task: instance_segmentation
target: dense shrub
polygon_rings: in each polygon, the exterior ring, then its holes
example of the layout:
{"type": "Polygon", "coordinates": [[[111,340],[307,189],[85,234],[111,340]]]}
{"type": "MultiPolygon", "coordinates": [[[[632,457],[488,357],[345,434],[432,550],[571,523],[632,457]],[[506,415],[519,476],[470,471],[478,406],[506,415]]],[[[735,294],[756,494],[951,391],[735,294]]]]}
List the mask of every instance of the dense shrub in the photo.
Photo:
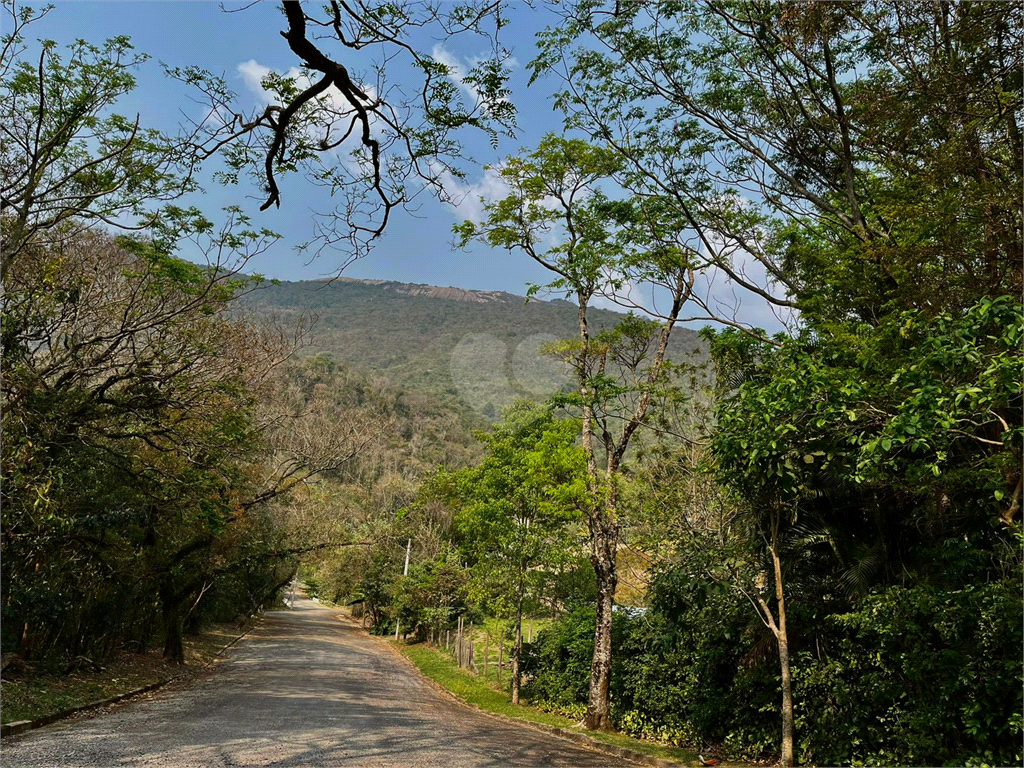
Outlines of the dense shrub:
{"type": "Polygon", "coordinates": [[[795,667],[798,696],[803,705],[797,719],[805,760],[819,764],[914,765],[1021,765],[1022,624],[1023,620],[1019,580],[1010,579],[990,584],[942,591],[923,585],[913,588],[893,587],[865,598],[850,613],[832,616],[828,620],[837,643],[822,660],[803,653],[795,667]]]}
{"type": "MultiPolygon", "coordinates": [[[[649,612],[615,612],[613,627],[614,655],[611,693],[613,713],[617,727],[633,736],[686,744],[721,742],[730,736],[730,727],[738,721],[730,713],[744,712],[746,727],[734,746],[761,754],[771,751],[777,736],[777,674],[771,665],[767,674],[759,665],[744,664],[744,655],[752,646],[752,614],[728,591],[703,583],[684,591],[666,591],[666,602],[649,612]],[[749,703],[757,702],[753,712],[748,712],[749,703]]],[[[529,677],[525,692],[544,708],[574,716],[586,705],[594,635],[594,609],[580,608],[561,617],[544,630],[529,650],[525,669],[529,677]]]]}
{"type": "MultiPolygon", "coordinates": [[[[791,614],[797,651],[794,660],[798,746],[802,763],[824,765],[1021,765],[1022,609],[1019,579],[1010,578],[983,586],[952,588],[894,586],[865,597],[846,613],[820,614],[822,604],[794,606],[791,614]]],[[[750,757],[773,755],[778,743],[779,672],[775,646],[738,595],[720,586],[670,573],[661,576],[654,589],[655,605],[647,613],[615,614],[612,696],[616,727],[636,736],[693,745],[721,742],[732,752],[750,757]]],[[[540,634],[527,659],[528,694],[548,709],[578,716],[586,704],[594,626],[594,610],[580,608],[554,622],[540,634]]]]}
{"type": "MultiPolygon", "coordinates": [[[[556,620],[538,634],[536,641],[527,647],[523,662],[527,680],[522,694],[531,699],[547,702],[548,708],[569,711],[587,702],[590,671],[594,646],[595,608],[580,607],[556,620]]],[[[616,616],[612,631],[621,629],[621,617],[616,616]]],[[[613,641],[621,636],[621,632],[614,632],[613,641]]]]}
{"type": "Polygon", "coordinates": [[[624,627],[613,689],[617,719],[621,728],[637,736],[690,744],[722,741],[726,735],[731,712],[737,705],[733,697],[734,680],[740,667],[744,650],[750,647],[753,615],[733,594],[719,585],[691,577],[684,572],[670,569],[659,575],[654,584],[652,610],[632,616],[624,627]]]}

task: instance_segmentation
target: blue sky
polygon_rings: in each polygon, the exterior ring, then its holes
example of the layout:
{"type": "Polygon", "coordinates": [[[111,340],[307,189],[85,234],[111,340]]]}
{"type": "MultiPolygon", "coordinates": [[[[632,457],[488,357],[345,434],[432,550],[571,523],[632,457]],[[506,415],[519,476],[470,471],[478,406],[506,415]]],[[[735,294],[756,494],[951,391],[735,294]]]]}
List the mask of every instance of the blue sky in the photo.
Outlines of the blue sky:
{"type": "MultiPolygon", "coordinates": [[[[258,99],[253,74],[261,66],[283,73],[299,63],[279,33],[286,26],[276,3],[265,1],[239,13],[224,13],[216,2],[92,1],[61,2],[45,19],[28,29],[28,38],[46,37],[63,43],[81,37],[93,43],[117,35],[129,35],[137,50],[153,56],[138,72],[139,89],[120,103],[119,112],[140,112],[143,124],[170,130],[182,119],[179,110],[194,109],[186,90],[164,77],[158,61],[174,66],[197,65],[224,77],[245,106],[255,106],[258,99]]],[[[478,247],[467,253],[451,250],[451,226],[464,218],[461,211],[422,196],[415,215],[397,212],[373,255],[346,268],[345,275],[524,293],[526,283],[544,281],[543,271],[528,261],[478,247]]],[[[241,204],[256,222],[284,234],[283,240],[252,266],[266,275],[282,279],[304,279],[333,274],[341,258],[327,253],[312,263],[292,249],[311,237],[310,209],[325,210],[331,206],[327,193],[293,178],[286,182],[281,208],[260,213],[251,186],[220,188],[209,182],[196,202],[206,210],[232,204],[241,204]]],[[[504,137],[496,151],[483,134],[461,133],[474,159],[482,165],[498,161],[502,156],[536,142],[544,132],[560,130],[560,118],[552,109],[543,84],[527,89],[527,74],[521,65],[514,69],[512,86],[522,128],[518,141],[504,137]]],[[[543,26],[543,10],[514,15],[502,38],[520,63],[530,60],[533,33],[543,26]]],[[[486,54],[485,40],[422,40],[428,51],[437,43],[459,61],[486,54]]],[[[486,183],[484,171],[471,168],[466,191],[486,183]]],[[[323,49],[358,67],[349,51],[328,48],[326,41],[323,49]]],[[[469,196],[466,213],[477,207],[474,195],[469,196]]]]}
{"type": "MultiPolygon", "coordinates": [[[[299,63],[279,33],[286,25],[276,2],[265,0],[237,13],[225,13],[219,2],[135,0],[62,0],[42,21],[25,31],[30,40],[42,37],[65,43],[79,37],[95,43],[116,35],[129,35],[137,50],[153,56],[138,72],[139,88],[119,104],[118,112],[140,114],[142,124],[171,131],[187,113],[198,109],[185,88],[165,77],[158,62],[174,66],[197,65],[223,77],[240,98],[241,107],[260,105],[259,74],[267,69],[285,73],[299,63]]],[[[452,249],[451,225],[480,213],[479,195],[497,190],[494,173],[481,169],[522,147],[534,147],[544,133],[561,130],[561,115],[552,108],[551,93],[557,83],[542,80],[530,87],[524,66],[533,56],[534,34],[556,19],[542,2],[537,8],[513,5],[501,41],[516,59],[510,86],[519,115],[520,134],[514,139],[502,137],[495,149],[483,133],[464,132],[460,135],[477,165],[467,165],[467,179],[459,184],[463,203],[457,208],[421,195],[415,215],[397,210],[374,252],[346,268],[344,275],[524,294],[529,284],[547,282],[548,274],[525,256],[473,245],[467,252],[452,249]]],[[[326,253],[312,262],[293,248],[312,236],[312,211],[331,208],[327,191],[305,183],[297,176],[282,182],[283,197],[280,209],[257,211],[263,196],[252,186],[222,187],[209,181],[192,202],[211,212],[228,205],[241,205],[257,224],[282,233],[282,240],[249,266],[255,271],[283,280],[310,279],[335,274],[344,257],[326,253]]],[[[488,53],[486,41],[469,37],[446,39],[425,37],[415,42],[423,51],[440,50],[452,63],[465,64],[488,53]]],[[[324,51],[355,71],[368,66],[353,53],[327,40],[319,42],[324,51]]],[[[774,331],[777,326],[769,314],[743,296],[742,316],[774,331]]],[[[241,8],[245,3],[225,2],[225,8],[241,8]]]]}

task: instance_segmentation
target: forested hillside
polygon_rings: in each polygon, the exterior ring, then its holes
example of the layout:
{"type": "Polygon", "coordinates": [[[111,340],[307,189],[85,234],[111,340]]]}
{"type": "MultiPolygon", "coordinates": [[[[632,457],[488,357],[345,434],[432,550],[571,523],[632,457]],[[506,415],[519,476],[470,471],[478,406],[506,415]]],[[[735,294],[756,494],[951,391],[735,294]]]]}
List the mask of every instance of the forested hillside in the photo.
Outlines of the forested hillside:
{"type": "MultiPolygon", "coordinates": [[[[404,389],[430,394],[456,407],[470,406],[492,420],[517,397],[541,399],[563,388],[569,381],[565,365],[540,353],[540,345],[575,335],[577,321],[575,304],[564,300],[531,300],[511,294],[379,281],[361,281],[342,277],[332,280],[265,284],[248,296],[246,302],[259,312],[279,314],[283,319],[302,316],[314,322],[306,354],[324,351],[352,366],[380,374],[404,389]]],[[[669,357],[698,366],[707,360],[707,344],[693,331],[682,327],[673,334],[669,357]]],[[[592,321],[596,330],[611,328],[624,317],[620,311],[592,310],[592,321]]]]}

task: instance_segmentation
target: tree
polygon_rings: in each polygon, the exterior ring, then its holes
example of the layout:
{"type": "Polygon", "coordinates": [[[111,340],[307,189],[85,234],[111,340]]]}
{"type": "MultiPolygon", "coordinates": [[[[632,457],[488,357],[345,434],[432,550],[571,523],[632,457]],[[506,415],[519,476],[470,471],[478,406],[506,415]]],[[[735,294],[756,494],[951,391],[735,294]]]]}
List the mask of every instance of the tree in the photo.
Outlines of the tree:
{"type": "Polygon", "coordinates": [[[570,525],[586,505],[585,458],[576,444],[578,425],[571,421],[556,421],[547,410],[521,402],[511,407],[489,434],[481,434],[488,453],[476,467],[462,471],[449,479],[439,479],[451,500],[459,504],[455,522],[467,542],[463,545],[473,559],[472,573],[487,602],[513,619],[514,638],[512,653],[512,702],[519,704],[523,640],[522,625],[524,605],[541,597],[550,575],[575,547],[570,525]]]}
{"type": "Polygon", "coordinates": [[[175,136],[144,127],[140,118],[111,113],[120,97],[137,86],[133,70],[149,58],[133,49],[127,36],[114,37],[99,46],[81,40],[70,46],[65,62],[53,41],[43,41],[38,54],[24,41],[25,28],[49,12],[3,3],[10,22],[0,50],[0,108],[5,139],[0,160],[0,215],[3,219],[4,270],[31,239],[60,224],[86,227],[96,223],[139,230],[156,220],[158,206],[195,189],[195,175],[203,161],[217,155],[226,163],[217,180],[232,183],[248,172],[267,195],[262,209],[281,204],[279,175],[303,169],[309,182],[321,185],[343,199],[332,212],[317,217],[313,242],[346,250],[350,259],[364,255],[384,230],[394,208],[411,203],[426,188],[444,198],[443,178],[464,175],[456,163],[465,156],[456,134],[465,127],[482,130],[494,140],[515,130],[515,111],[505,86],[509,54],[496,39],[502,22],[499,2],[419,3],[400,7],[362,2],[335,2],[311,16],[298,0],[281,3],[286,28],[282,33],[303,69],[297,80],[272,72],[262,84],[278,101],[243,115],[226,81],[196,66],[164,67],[168,75],[192,87],[209,109],[175,136]],[[430,27],[447,36],[466,34],[485,38],[491,54],[463,75],[454,65],[416,49],[411,37],[430,27]],[[330,31],[341,51],[362,57],[370,76],[337,62],[311,28],[330,31]],[[414,95],[388,81],[386,72],[401,60],[422,78],[414,95]],[[352,145],[351,161],[340,160],[338,151],[352,145]]]}
{"type": "Polygon", "coordinates": [[[53,41],[42,41],[37,53],[24,40],[25,27],[48,13],[4,1],[4,14],[10,18],[0,52],[0,129],[4,137],[0,154],[0,219],[3,223],[0,245],[4,253],[2,277],[5,281],[12,266],[33,243],[50,244],[49,238],[69,238],[98,224],[128,229],[141,229],[156,221],[154,206],[174,199],[195,188],[192,176],[198,159],[189,146],[190,137],[174,137],[142,126],[139,115],[132,118],[110,112],[120,98],[137,86],[133,70],[147,60],[147,55],[135,52],[127,37],[115,37],[98,46],[80,39],[68,47],[65,61],[53,41]]]}
{"type": "MultiPolygon", "coordinates": [[[[952,578],[950,566],[937,559],[937,553],[956,537],[998,561],[1017,526],[1021,429],[1016,426],[1022,403],[1019,383],[1021,305],[1002,299],[982,302],[955,320],[947,314],[928,319],[920,312],[908,312],[838,340],[808,334],[773,346],[737,352],[752,343],[726,332],[712,346],[722,371],[729,373],[728,359],[753,361],[741,368],[742,385],[718,405],[713,447],[721,478],[741,496],[748,514],[761,529],[772,564],[778,609],[777,620],[759,595],[751,597],[778,640],[783,682],[783,760],[794,761],[793,719],[781,551],[802,532],[793,525],[798,518],[805,534],[812,520],[818,527],[817,544],[826,544],[837,555],[830,563],[838,592],[861,598],[876,585],[906,580],[912,572],[921,581],[952,578]]],[[[976,578],[967,571],[953,578],[976,578]]]]}
{"type": "MultiPolygon", "coordinates": [[[[556,75],[566,85],[556,103],[567,112],[569,125],[608,144],[631,172],[626,184],[637,193],[665,196],[704,244],[703,264],[722,272],[733,284],[783,309],[798,307],[804,317],[823,315],[874,321],[889,312],[915,308],[934,313],[968,306],[978,297],[1020,294],[1022,134],[1019,124],[1022,15],[1016,6],[971,4],[705,2],[696,4],[578,2],[565,7],[563,22],[544,34],[534,73],[556,75]]],[[[736,323],[736,317],[706,294],[699,297],[709,318],[736,323]]]]}
{"type": "MultiPolygon", "coordinates": [[[[163,620],[166,657],[181,662],[183,625],[212,587],[231,579],[246,581],[252,610],[283,584],[282,575],[302,552],[350,543],[321,528],[319,541],[296,541],[283,500],[291,491],[341,468],[387,428],[387,417],[326,386],[299,396],[281,372],[309,329],[300,324],[293,337],[280,328],[229,313],[230,302],[261,279],[240,277],[248,261],[278,239],[270,230],[253,230],[239,208],[229,208],[221,230],[196,210],[169,205],[170,200],[194,188],[193,173],[207,151],[202,130],[174,138],[112,113],[118,99],[135,86],[132,69],[146,60],[122,36],[97,46],[78,40],[64,61],[52,42],[42,41],[38,63],[30,60],[23,29],[42,15],[4,4],[13,22],[0,51],[5,138],[0,176],[3,265],[4,441],[17,448],[4,455],[4,612],[22,627],[17,643],[23,654],[51,655],[93,644],[97,653],[109,653],[118,637],[136,635],[144,646],[156,621],[163,620]],[[188,263],[174,256],[185,239],[207,264],[188,263]],[[142,236],[111,238],[101,225],[144,231],[142,236]]],[[[217,84],[198,71],[190,71],[189,81],[211,89],[217,84]]]]}
{"type": "MultiPolygon", "coordinates": [[[[134,560],[170,573],[199,552],[208,555],[246,489],[244,466],[252,446],[251,405],[275,356],[273,335],[225,318],[226,305],[249,281],[235,277],[250,257],[265,250],[277,235],[251,229],[238,209],[230,209],[220,231],[196,210],[167,205],[190,188],[197,160],[187,138],[173,138],[112,112],[119,98],[136,86],[132,70],[146,59],[122,36],[97,46],[81,40],[69,46],[66,61],[52,42],[41,41],[37,59],[24,39],[25,27],[47,13],[3,4],[11,22],[0,53],[3,154],[0,158],[0,214],[3,260],[4,439],[17,448],[4,456],[5,612],[25,618],[17,645],[24,654],[51,654],[92,645],[95,652],[109,653],[113,641],[156,621],[150,611],[159,574],[150,569],[134,583],[120,577],[134,560]],[[208,260],[205,266],[180,261],[172,255],[185,238],[208,260]],[[102,226],[148,232],[146,237],[115,239],[98,229],[102,226]]],[[[174,596],[162,585],[169,654],[180,659],[180,606],[189,593],[174,596]]]]}
{"type": "MultiPolygon", "coordinates": [[[[783,575],[791,571],[784,559],[796,549],[824,543],[823,537],[807,537],[807,520],[800,528],[794,525],[796,516],[793,496],[782,494],[771,469],[765,474],[763,462],[751,461],[759,469],[744,477],[745,484],[729,473],[737,456],[723,456],[715,452],[724,433],[707,423],[700,425],[704,440],[697,442],[675,432],[646,448],[633,503],[641,508],[634,513],[646,535],[650,550],[668,547],[672,551],[660,563],[674,563],[659,575],[672,581],[682,574],[671,574],[673,568],[689,575],[695,585],[717,583],[743,596],[775,640],[778,653],[782,700],[782,763],[795,764],[795,718],[786,594],[792,587],[783,575]],[[769,606],[769,591],[774,592],[775,610],[769,606]],[[724,470],[715,460],[727,462],[724,470]]],[[[725,343],[715,348],[719,371],[728,381],[730,349],[725,343]]],[[[738,424],[738,414],[727,403],[717,402],[716,412],[732,426],[738,424]]],[[[666,600],[663,583],[656,592],[657,599],[666,600]]],[[[745,339],[750,338],[734,330],[729,338],[745,339]]],[[[769,355],[773,346],[760,343],[769,355]]],[[[755,460],[760,449],[752,450],[755,460]]]]}
{"type": "MultiPolygon", "coordinates": [[[[274,592],[300,553],[352,544],[351,531],[317,518],[309,498],[287,500],[298,489],[340,470],[388,428],[391,417],[360,397],[343,376],[323,373],[313,382],[287,363],[297,340],[281,329],[231,313],[233,299],[251,282],[220,265],[239,265],[274,237],[245,229],[245,218],[232,211],[235,226],[212,232],[206,220],[186,217],[194,243],[222,260],[205,267],[175,259],[167,250],[174,242],[116,239],[97,233],[79,237],[58,250],[27,249],[7,277],[2,338],[5,364],[2,426],[5,444],[3,501],[5,606],[26,625],[19,643],[26,656],[51,643],[55,650],[95,642],[107,649],[109,640],[158,620],[142,607],[159,602],[167,658],[181,662],[184,621],[211,587],[242,572],[274,592]],[[128,603],[122,626],[103,617],[113,602],[128,603]]],[[[245,609],[254,610],[269,593],[263,593],[245,609]]]]}
{"type": "MultiPolygon", "coordinates": [[[[3,349],[5,364],[2,429],[7,450],[3,458],[5,600],[40,618],[42,635],[34,640],[26,624],[21,649],[37,651],[48,633],[62,625],[55,601],[72,613],[93,608],[98,582],[108,569],[126,568],[132,559],[172,569],[199,545],[206,548],[235,515],[247,481],[240,467],[247,461],[254,437],[250,406],[267,366],[265,339],[225,317],[226,304],[245,283],[225,273],[175,259],[157,242],[121,240],[95,233],[55,247],[26,249],[9,272],[4,297],[3,349]],[[37,588],[51,600],[32,600],[37,588]]],[[[213,250],[260,248],[266,234],[222,231],[211,235],[213,250]]],[[[75,622],[82,632],[116,633],[122,628],[90,626],[93,618],[63,623],[77,644],[75,622]]]]}
{"type": "MultiPolygon", "coordinates": [[[[567,124],[605,143],[623,164],[622,182],[635,196],[661,198],[703,245],[693,267],[708,274],[723,273],[733,284],[781,309],[797,309],[803,328],[771,339],[704,294],[690,297],[706,314],[749,335],[751,342],[727,333],[717,337],[718,377],[724,391],[739,386],[718,408],[714,455],[725,483],[740,495],[752,520],[761,522],[765,552],[778,560],[793,520],[821,519],[842,560],[840,580],[855,594],[912,563],[922,579],[932,572],[923,554],[947,536],[965,535],[984,551],[999,551],[1006,543],[989,522],[1016,510],[1017,468],[1003,473],[993,467],[1016,462],[1019,386],[999,384],[1019,320],[994,308],[1015,303],[1021,287],[1019,190],[1021,161],[1020,9],[969,4],[795,3],[613,4],[581,2],[567,6],[563,24],[546,32],[534,72],[556,74],[566,84],[557,101],[568,113],[567,124]],[[910,531],[924,518],[935,538],[910,531]],[[972,417],[957,409],[980,407],[972,417]],[[938,359],[954,364],[952,376],[938,359]]],[[[783,762],[796,760],[788,695],[784,695],[783,762]]],[[[778,610],[784,608],[783,568],[773,565],[778,610]]],[[[754,598],[767,623],[770,612],[754,598]]]]}
{"type": "Polygon", "coordinates": [[[505,161],[499,174],[512,190],[506,199],[486,204],[487,220],[478,226],[469,221],[455,228],[464,243],[476,238],[492,246],[522,251],[556,276],[545,288],[571,296],[578,305],[579,337],[553,347],[551,351],[566,361],[575,374],[577,391],[571,401],[582,413],[582,440],[593,503],[588,510],[592,563],[597,576],[598,606],[590,695],[586,723],[589,728],[611,729],[609,694],[612,653],[612,613],[617,582],[616,555],[619,538],[619,473],[633,434],[647,421],[651,404],[666,380],[666,349],[671,332],[692,292],[695,275],[691,264],[698,246],[687,238],[659,198],[613,200],[600,187],[623,167],[612,151],[580,141],[548,135],[534,152],[505,161]],[[635,305],[629,286],[637,284],[655,286],[667,295],[668,308],[661,313],[662,324],[631,315],[609,333],[593,335],[587,315],[594,298],[604,294],[635,305]]]}
{"type": "Polygon", "coordinates": [[[398,621],[404,635],[415,633],[425,640],[430,632],[440,633],[451,626],[452,619],[466,612],[469,599],[469,575],[463,563],[461,554],[455,546],[447,543],[435,556],[423,559],[411,566],[409,574],[396,577],[388,596],[393,617],[398,621]]]}

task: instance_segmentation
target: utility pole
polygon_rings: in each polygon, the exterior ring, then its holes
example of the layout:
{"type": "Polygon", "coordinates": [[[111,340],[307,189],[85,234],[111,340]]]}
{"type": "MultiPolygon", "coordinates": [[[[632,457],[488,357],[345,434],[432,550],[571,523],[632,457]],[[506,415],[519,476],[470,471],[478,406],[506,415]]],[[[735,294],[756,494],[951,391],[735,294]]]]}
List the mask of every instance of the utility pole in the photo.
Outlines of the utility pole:
{"type": "MultiPolygon", "coordinates": [[[[411,548],[411,538],[409,538],[407,544],[403,573],[403,577],[408,575],[411,548]]],[[[400,620],[396,616],[396,622],[395,641],[397,642],[399,638],[400,620]]]]}

